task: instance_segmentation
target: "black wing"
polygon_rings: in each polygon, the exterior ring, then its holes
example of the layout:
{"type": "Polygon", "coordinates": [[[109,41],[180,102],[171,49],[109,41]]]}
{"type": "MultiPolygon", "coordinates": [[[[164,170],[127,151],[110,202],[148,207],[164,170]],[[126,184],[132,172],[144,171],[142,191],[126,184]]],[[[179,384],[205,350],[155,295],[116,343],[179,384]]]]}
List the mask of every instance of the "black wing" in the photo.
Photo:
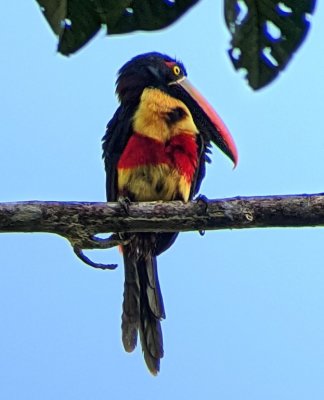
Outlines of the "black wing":
{"type": "MultiPolygon", "coordinates": [[[[210,162],[210,161],[209,157],[205,154],[210,152],[209,147],[211,146],[207,143],[206,143],[205,139],[201,133],[199,133],[196,140],[197,141],[198,149],[198,163],[194,178],[193,179],[190,192],[189,199],[192,200],[194,196],[198,193],[200,189],[201,183],[205,175],[206,170],[205,165],[206,162],[210,162]]],[[[199,131],[200,132],[200,129],[198,125],[197,127],[199,131]]]]}
{"type": "Polygon", "coordinates": [[[120,106],[117,110],[112,118],[107,125],[106,132],[103,138],[103,156],[105,164],[106,176],[106,191],[107,201],[116,201],[118,197],[117,190],[117,165],[120,157],[132,133],[132,117],[134,113],[134,109],[130,107],[120,106]]]}

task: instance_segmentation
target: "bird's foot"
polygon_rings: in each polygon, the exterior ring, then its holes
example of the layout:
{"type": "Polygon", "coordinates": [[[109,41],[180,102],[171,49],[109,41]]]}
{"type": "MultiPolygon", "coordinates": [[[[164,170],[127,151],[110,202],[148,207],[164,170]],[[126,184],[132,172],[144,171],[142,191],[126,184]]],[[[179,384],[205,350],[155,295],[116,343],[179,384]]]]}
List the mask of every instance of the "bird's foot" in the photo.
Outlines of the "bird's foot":
{"type": "Polygon", "coordinates": [[[129,215],[129,207],[131,203],[130,199],[127,197],[123,196],[119,196],[118,198],[118,202],[126,214],[129,215]]]}
{"type": "Polygon", "coordinates": [[[196,201],[198,205],[203,206],[204,213],[205,212],[206,212],[208,208],[208,198],[204,195],[199,194],[196,198],[195,201],[196,201]]]}
{"type": "MultiPolygon", "coordinates": [[[[198,195],[196,199],[195,200],[199,206],[202,206],[203,211],[204,215],[207,211],[208,207],[208,198],[204,195],[200,195],[202,194],[198,195]]],[[[199,230],[199,234],[202,236],[206,235],[205,234],[205,230],[199,230]]]]}

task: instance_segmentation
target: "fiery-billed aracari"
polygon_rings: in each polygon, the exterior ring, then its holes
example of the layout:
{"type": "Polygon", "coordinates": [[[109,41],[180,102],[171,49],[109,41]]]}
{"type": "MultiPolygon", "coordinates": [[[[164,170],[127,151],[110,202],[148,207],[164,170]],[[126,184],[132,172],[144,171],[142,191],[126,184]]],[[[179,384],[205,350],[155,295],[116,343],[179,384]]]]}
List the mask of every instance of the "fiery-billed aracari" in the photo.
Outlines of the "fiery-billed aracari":
{"type": "MultiPolygon", "coordinates": [[[[227,129],[213,109],[199,93],[188,83],[186,71],[182,63],[160,53],[153,52],[140,55],[127,62],[119,71],[115,89],[121,104],[108,124],[103,141],[103,155],[105,160],[107,201],[116,201],[120,198],[127,198],[131,201],[181,200],[187,202],[197,193],[205,173],[205,163],[210,161],[208,155],[211,142],[215,143],[236,165],[237,153],[235,145],[227,129]]],[[[128,244],[122,246],[125,271],[124,295],[122,321],[122,339],[125,350],[131,352],[136,347],[138,331],[147,367],[154,375],[159,371],[161,357],[163,357],[163,346],[160,320],[166,318],[158,278],[156,257],[172,245],[178,233],[136,233],[128,244]]]]}

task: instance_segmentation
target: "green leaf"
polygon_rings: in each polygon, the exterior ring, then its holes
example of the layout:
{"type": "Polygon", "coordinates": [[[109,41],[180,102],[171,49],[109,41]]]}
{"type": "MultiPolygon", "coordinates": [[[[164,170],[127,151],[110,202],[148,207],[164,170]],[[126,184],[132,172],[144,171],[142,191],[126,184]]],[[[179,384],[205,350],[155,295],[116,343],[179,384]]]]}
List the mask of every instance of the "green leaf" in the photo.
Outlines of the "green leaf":
{"type": "Polygon", "coordinates": [[[284,69],[297,49],[303,41],[309,29],[309,16],[314,11],[316,0],[225,0],[225,19],[232,37],[229,53],[232,63],[237,70],[246,69],[248,83],[254,89],[262,88],[276,78],[280,71],[284,69]]]}
{"type": "Polygon", "coordinates": [[[59,37],[58,51],[65,55],[73,53],[79,49],[85,44],[98,32],[102,25],[107,26],[107,34],[118,34],[127,33],[138,30],[155,30],[163,28],[173,23],[191,7],[196,4],[199,0],[88,0],[36,0],[40,5],[44,15],[53,30],[59,37]]]}

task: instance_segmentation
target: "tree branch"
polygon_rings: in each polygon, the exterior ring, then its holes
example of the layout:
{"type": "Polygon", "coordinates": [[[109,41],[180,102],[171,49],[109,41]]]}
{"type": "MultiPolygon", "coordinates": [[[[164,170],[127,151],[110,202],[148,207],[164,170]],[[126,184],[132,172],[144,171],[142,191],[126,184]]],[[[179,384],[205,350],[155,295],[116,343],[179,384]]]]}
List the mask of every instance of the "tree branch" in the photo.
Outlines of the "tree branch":
{"type": "Polygon", "coordinates": [[[201,199],[185,204],[179,201],[167,202],[156,202],[130,203],[128,210],[118,203],[72,202],[47,202],[35,201],[4,203],[0,203],[0,233],[13,232],[44,232],[55,233],[70,238],[74,238],[75,243],[82,244],[82,248],[103,248],[112,247],[115,243],[111,244],[112,239],[119,241],[116,236],[109,239],[102,239],[94,238],[94,234],[112,232],[166,232],[202,230],[237,229],[275,227],[295,227],[324,226],[324,194],[242,197],[213,200],[201,199]]]}
{"type": "Polygon", "coordinates": [[[165,202],[130,203],[128,207],[120,203],[68,202],[48,202],[34,201],[7,203],[0,203],[0,233],[19,232],[44,232],[58,234],[69,240],[77,256],[84,262],[94,267],[112,269],[116,268],[116,264],[98,264],[91,261],[83,254],[82,249],[104,249],[126,243],[117,232],[157,232],[198,231],[228,229],[267,228],[268,227],[303,227],[324,226],[324,194],[245,197],[239,197],[215,200],[207,200],[202,197],[196,201],[185,204],[179,201],[165,202]],[[98,238],[95,234],[116,232],[106,239],[98,238]]]}

